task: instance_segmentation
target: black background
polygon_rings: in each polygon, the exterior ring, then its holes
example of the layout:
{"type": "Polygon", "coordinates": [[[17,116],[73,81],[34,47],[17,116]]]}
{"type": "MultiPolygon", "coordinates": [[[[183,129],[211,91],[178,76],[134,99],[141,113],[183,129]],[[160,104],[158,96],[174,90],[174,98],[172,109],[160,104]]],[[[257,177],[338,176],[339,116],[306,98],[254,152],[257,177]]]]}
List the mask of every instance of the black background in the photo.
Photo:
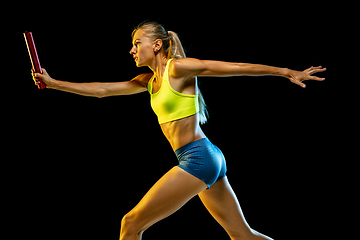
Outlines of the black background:
{"type": "MultiPolygon", "coordinates": [[[[132,29],[145,19],[160,21],[166,29],[177,32],[189,57],[201,59],[256,63],[301,70],[321,65],[329,69],[317,76],[326,77],[324,82],[306,81],[307,88],[303,89],[284,78],[270,76],[258,77],[200,78],[202,91],[209,109],[210,117],[203,129],[212,142],[222,150],[227,160],[229,180],[236,193],[248,222],[252,228],[276,239],[302,239],[310,234],[322,234],[319,229],[331,215],[326,203],[333,193],[332,185],[336,167],[328,159],[337,154],[331,142],[339,129],[332,127],[334,123],[329,120],[340,114],[336,106],[339,94],[335,94],[331,60],[335,52],[328,49],[331,44],[332,11],[324,11],[324,2],[302,2],[286,5],[270,3],[220,2],[195,8],[196,3],[155,3],[128,2],[122,9],[117,2],[112,4],[100,3],[73,6],[69,4],[30,5],[14,13],[13,19],[23,20],[11,31],[11,56],[7,58],[11,68],[5,103],[9,125],[11,135],[7,136],[7,150],[13,156],[4,163],[5,183],[10,212],[9,223],[13,228],[13,236],[33,237],[47,239],[94,239],[117,240],[122,216],[132,209],[153,184],[178,162],[163,134],[151,109],[148,93],[99,99],[80,96],[48,89],[38,91],[30,76],[31,66],[22,32],[32,31],[42,66],[55,79],[77,82],[107,82],[126,81],[141,73],[149,72],[149,68],[137,68],[130,54],[132,29]]],[[[226,239],[226,233],[207,212],[196,196],[179,211],[153,226],[143,234],[143,239],[226,239]]]]}

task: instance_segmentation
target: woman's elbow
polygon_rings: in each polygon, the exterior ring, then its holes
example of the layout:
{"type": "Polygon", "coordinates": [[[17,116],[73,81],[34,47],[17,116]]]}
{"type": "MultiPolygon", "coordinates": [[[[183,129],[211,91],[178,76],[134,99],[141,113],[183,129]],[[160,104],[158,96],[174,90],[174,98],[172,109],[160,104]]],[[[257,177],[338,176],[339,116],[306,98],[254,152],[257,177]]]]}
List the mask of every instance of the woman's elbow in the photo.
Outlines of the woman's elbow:
{"type": "Polygon", "coordinates": [[[94,93],[94,97],[101,98],[107,97],[108,95],[108,90],[107,90],[103,88],[98,88],[94,93]]]}

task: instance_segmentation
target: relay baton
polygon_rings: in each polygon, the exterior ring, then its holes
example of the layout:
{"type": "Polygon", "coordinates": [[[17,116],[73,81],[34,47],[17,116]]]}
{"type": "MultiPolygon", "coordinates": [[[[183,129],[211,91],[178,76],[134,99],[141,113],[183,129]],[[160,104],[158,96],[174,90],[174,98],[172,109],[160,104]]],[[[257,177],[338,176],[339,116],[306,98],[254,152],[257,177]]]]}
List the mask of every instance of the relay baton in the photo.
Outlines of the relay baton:
{"type": "MultiPolygon", "coordinates": [[[[38,56],[33,38],[32,33],[33,32],[28,32],[27,30],[24,34],[25,41],[27,46],[34,73],[38,73],[43,74],[38,56]]],[[[39,89],[43,89],[47,87],[46,86],[44,82],[39,78],[36,78],[36,79],[38,83],[37,85],[39,89]]]]}

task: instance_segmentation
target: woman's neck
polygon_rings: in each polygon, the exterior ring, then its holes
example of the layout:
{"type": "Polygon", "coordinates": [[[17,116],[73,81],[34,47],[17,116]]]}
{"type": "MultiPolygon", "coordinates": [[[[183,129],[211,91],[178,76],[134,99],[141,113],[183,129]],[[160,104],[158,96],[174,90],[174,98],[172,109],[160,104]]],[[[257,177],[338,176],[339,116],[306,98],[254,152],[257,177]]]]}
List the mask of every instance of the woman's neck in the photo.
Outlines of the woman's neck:
{"type": "Polygon", "coordinates": [[[162,77],[163,74],[165,70],[166,66],[168,60],[164,54],[159,52],[159,53],[155,55],[155,57],[152,62],[148,67],[154,72],[154,76],[155,75],[157,79],[158,78],[162,77]]]}

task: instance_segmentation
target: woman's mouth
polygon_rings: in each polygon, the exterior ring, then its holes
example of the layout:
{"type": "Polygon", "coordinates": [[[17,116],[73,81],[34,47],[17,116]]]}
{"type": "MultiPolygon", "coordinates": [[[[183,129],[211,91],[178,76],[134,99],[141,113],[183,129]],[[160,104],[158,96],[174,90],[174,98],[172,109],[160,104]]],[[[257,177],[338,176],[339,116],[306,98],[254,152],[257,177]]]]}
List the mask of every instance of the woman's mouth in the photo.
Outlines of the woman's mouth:
{"type": "Polygon", "coordinates": [[[139,59],[135,56],[133,56],[134,60],[137,61],[139,59]]]}

